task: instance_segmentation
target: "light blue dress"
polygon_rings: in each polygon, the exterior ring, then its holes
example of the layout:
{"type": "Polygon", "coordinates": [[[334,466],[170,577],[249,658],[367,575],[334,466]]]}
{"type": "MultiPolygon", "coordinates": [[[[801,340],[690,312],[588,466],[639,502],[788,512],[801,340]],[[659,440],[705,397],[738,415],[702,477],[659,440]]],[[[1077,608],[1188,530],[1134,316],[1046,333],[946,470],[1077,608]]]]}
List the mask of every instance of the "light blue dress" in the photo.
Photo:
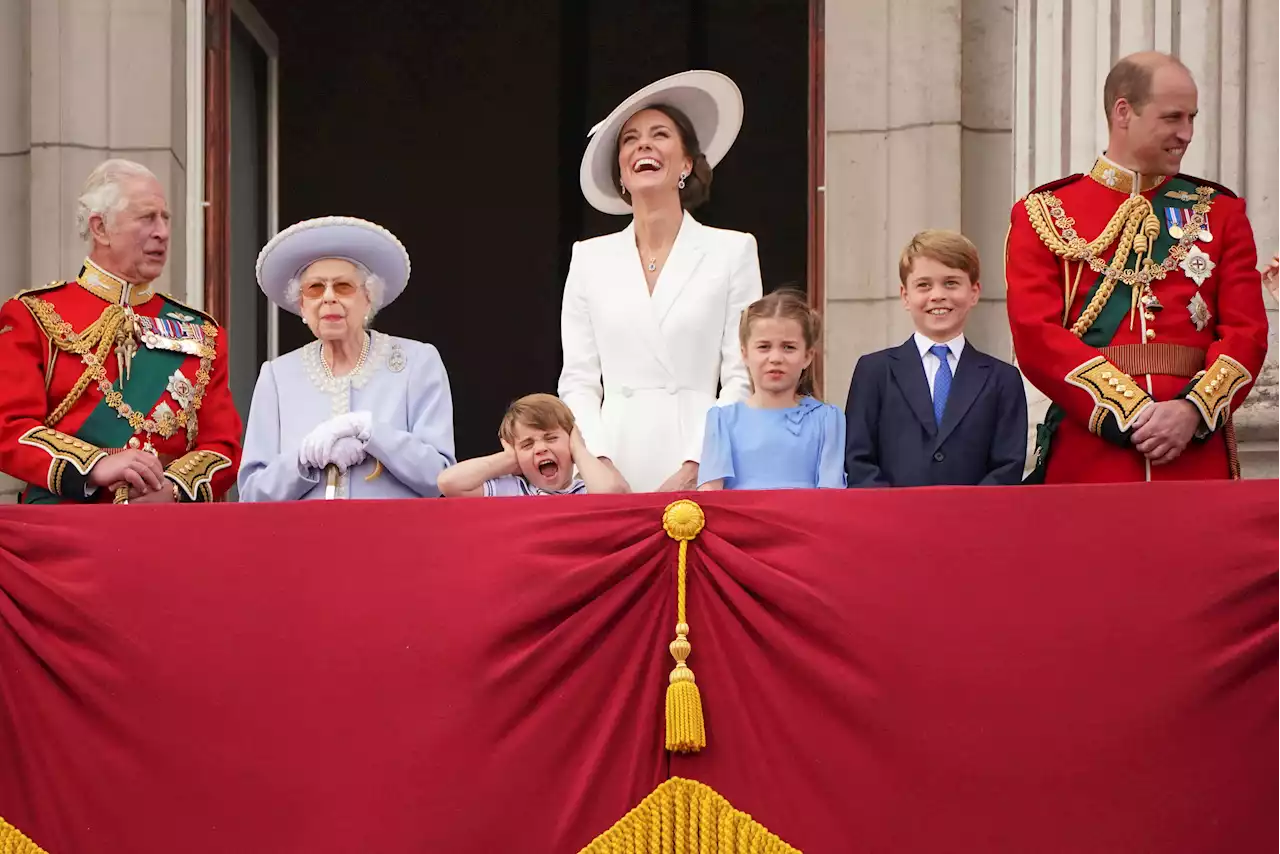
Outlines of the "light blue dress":
{"type": "Polygon", "coordinates": [[[354,411],[371,411],[373,424],[365,460],[338,478],[337,497],[357,499],[427,497],[439,496],[438,473],[454,463],[453,412],[448,377],[438,351],[431,345],[372,331],[368,356],[359,371],[340,377],[329,376],[321,359],[319,340],[263,365],[250,407],[238,484],[240,502],[324,499],[327,485],[323,471],[299,464],[300,441],[314,428],[332,417],[354,411]]]}
{"type": "Polygon", "coordinates": [[[837,407],[806,396],[794,407],[783,409],[758,409],[741,402],[721,407],[713,407],[708,411],[699,474],[699,485],[723,477],[725,489],[845,488],[844,464],[845,419],[837,407]]]}

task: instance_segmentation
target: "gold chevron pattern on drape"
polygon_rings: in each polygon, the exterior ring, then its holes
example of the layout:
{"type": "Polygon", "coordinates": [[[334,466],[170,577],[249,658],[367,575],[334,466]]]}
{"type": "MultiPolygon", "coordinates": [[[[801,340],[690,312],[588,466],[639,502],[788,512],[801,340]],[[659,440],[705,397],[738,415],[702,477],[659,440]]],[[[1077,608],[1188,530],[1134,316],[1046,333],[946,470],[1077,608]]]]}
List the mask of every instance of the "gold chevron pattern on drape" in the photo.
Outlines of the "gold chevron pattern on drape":
{"type": "Polygon", "coordinates": [[[664,782],[611,828],[591,842],[579,854],[801,854],[798,850],[789,845],[746,814],[736,809],[712,788],[696,781],[673,777],[664,782]]]}
{"type": "Polygon", "coordinates": [[[16,828],[0,817],[0,854],[48,854],[16,828]]]}

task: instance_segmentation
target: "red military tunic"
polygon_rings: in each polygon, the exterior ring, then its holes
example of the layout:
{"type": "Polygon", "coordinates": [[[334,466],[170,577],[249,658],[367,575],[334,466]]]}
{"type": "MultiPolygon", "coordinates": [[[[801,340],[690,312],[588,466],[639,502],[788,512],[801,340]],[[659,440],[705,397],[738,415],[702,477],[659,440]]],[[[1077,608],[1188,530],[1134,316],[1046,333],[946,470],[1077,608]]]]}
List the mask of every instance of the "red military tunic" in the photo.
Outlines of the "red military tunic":
{"type": "Polygon", "coordinates": [[[0,470],[28,484],[22,500],[29,503],[112,501],[110,489],[85,494],[89,469],[112,450],[129,447],[154,450],[183,502],[211,501],[223,495],[234,482],[240,458],[241,423],[228,390],[226,336],[212,318],[153,291],[149,284],[127,284],[87,261],[77,279],[23,292],[0,308],[0,470]],[[124,383],[119,370],[127,363],[124,383]]]}
{"type": "Polygon", "coordinates": [[[1244,400],[1263,363],[1267,347],[1267,321],[1262,300],[1254,237],[1242,201],[1220,186],[1188,176],[1139,176],[1102,156],[1088,176],[1075,175],[1038,189],[1014,206],[1006,250],[1007,302],[1016,357],[1025,376],[1054,402],[1046,426],[1059,422],[1050,442],[1037,450],[1045,482],[1118,482],[1239,477],[1229,415],[1244,400]],[[1176,461],[1154,467],[1131,445],[1131,428],[1136,415],[1154,402],[1181,398],[1193,403],[1203,421],[1195,437],[1176,461]],[[1126,254],[1122,270],[1114,269],[1117,253],[1126,254]]]}

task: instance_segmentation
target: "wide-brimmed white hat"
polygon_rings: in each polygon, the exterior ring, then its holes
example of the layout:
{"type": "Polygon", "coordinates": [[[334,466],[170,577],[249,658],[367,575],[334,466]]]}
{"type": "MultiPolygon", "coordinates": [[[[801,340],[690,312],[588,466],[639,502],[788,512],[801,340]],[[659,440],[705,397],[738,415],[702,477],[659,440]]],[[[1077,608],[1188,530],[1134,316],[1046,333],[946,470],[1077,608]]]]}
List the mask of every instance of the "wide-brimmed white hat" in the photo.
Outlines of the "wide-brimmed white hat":
{"type": "Polygon", "coordinates": [[[665,104],[680,110],[688,117],[707,162],[713,169],[729,150],[739,133],[743,115],[743,102],[740,90],[730,78],[720,73],[706,70],[692,70],[666,77],[643,88],[626,99],[588,133],[589,141],[580,167],[580,185],[585,198],[596,209],[609,214],[630,214],[632,209],[620,196],[612,174],[618,135],[623,125],[636,113],[650,106],[665,104]]]}
{"type": "Polygon", "coordinates": [[[326,216],[296,223],[275,235],[260,252],[256,266],[258,284],[266,296],[276,305],[297,315],[301,308],[285,299],[289,281],[314,262],[321,259],[338,258],[360,263],[385,282],[380,310],[396,299],[406,287],[411,269],[409,254],[401,242],[387,229],[375,223],[358,218],[342,216],[326,216]]]}

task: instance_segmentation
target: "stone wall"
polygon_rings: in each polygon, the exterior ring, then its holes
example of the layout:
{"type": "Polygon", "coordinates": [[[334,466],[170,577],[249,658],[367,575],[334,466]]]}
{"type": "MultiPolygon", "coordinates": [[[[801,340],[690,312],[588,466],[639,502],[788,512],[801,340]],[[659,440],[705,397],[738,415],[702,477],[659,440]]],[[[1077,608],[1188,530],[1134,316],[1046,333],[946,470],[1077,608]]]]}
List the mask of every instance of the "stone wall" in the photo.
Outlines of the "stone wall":
{"type": "Polygon", "coordinates": [[[825,42],[826,60],[826,310],[825,397],[843,406],[854,363],[864,353],[902,342],[913,328],[900,302],[897,263],[901,250],[913,234],[925,228],[962,229],[978,246],[982,260],[983,298],[971,316],[970,333],[979,347],[1007,359],[1012,352],[1004,304],[1003,247],[1012,200],[1013,92],[1013,9],[999,0],[826,0],[825,42]]]}

